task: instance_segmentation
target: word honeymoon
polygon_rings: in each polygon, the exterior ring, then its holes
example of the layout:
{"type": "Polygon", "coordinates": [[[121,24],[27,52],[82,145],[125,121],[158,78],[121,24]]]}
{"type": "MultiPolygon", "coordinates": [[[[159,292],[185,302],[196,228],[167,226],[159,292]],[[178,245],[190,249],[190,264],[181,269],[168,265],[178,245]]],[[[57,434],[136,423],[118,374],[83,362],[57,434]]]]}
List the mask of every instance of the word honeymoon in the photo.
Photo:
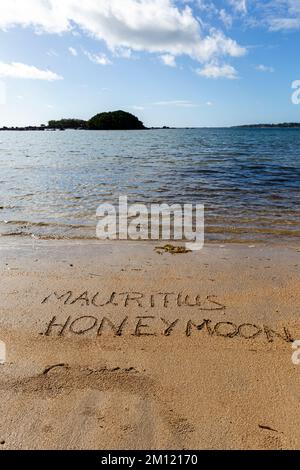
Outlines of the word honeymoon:
{"type": "Polygon", "coordinates": [[[131,319],[127,316],[117,321],[114,321],[107,317],[98,318],[91,315],[86,315],[77,317],[68,316],[63,318],[54,316],[48,324],[45,333],[41,333],[46,336],[55,336],[62,337],[69,333],[75,335],[84,335],[91,333],[99,337],[105,334],[109,333],[116,337],[120,337],[128,334],[137,337],[150,337],[161,336],[168,337],[179,331],[187,337],[191,337],[195,332],[203,331],[207,336],[214,337],[232,338],[237,337],[248,340],[260,337],[269,342],[273,342],[275,338],[288,342],[294,342],[288,330],[285,328],[280,332],[276,331],[265,325],[261,326],[249,323],[245,323],[238,325],[229,321],[213,322],[209,319],[203,319],[202,321],[189,319],[184,321],[177,318],[171,320],[166,318],[147,315],[141,316],[131,319]]]}

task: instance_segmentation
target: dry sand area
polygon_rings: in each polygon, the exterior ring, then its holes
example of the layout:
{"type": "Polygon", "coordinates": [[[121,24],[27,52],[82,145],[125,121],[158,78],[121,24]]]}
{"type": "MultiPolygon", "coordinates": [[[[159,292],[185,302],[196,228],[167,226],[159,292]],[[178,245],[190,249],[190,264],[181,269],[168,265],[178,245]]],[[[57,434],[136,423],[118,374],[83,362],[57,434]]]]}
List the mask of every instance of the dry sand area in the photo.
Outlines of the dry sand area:
{"type": "Polygon", "coordinates": [[[6,363],[0,366],[0,449],[300,449],[300,367],[292,363],[292,341],[300,338],[300,253],[295,246],[266,246],[208,245],[200,252],[173,255],[156,253],[153,243],[119,243],[39,241],[33,245],[28,239],[2,239],[0,249],[0,339],[6,343],[7,351],[6,363]]]}

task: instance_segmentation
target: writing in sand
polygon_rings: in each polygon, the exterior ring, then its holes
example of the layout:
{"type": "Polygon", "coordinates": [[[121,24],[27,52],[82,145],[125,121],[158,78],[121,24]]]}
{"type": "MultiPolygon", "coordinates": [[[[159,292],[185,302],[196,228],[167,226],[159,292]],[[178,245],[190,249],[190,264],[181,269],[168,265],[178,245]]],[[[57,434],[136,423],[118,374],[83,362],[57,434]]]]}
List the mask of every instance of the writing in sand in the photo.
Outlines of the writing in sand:
{"type": "Polygon", "coordinates": [[[96,310],[92,315],[65,315],[53,316],[42,335],[63,337],[67,335],[80,336],[87,335],[100,337],[108,334],[118,338],[127,335],[134,337],[169,337],[178,333],[188,338],[203,335],[213,338],[221,337],[230,339],[239,338],[245,340],[259,339],[270,343],[276,340],[290,343],[294,341],[288,329],[284,327],[275,329],[265,325],[258,325],[251,322],[238,324],[231,321],[219,321],[206,318],[199,320],[199,312],[196,318],[175,318],[165,317],[163,313],[164,309],[183,307],[193,307],[200,311],[224,311],[227,307],[213,296],[202,297],[199,295],[193,296],[180,293],[166,293],[146,294],[135,292],[118,293],[114,292],[105,297],[98,292],[94,293],[85,292],[75,294],[71,291],[61,293],[53,292],[42,300],[42,304],[54,301],[65,305],[79,307],[129,307],[134,306],[142,309],[159,307],[160,315],[156,316],[147,314],[135,316],[124,315],[116,320],[108,316],[99,315],[100,311],[96,310]]]}
{"type": "Polygon", "coordinates": [[[192,295],[181,292],[177,293],[173,292],[159,292],[146,294],[141,292],[113,292],[105,295],[99,292],[92,292],[87,291],[76,293],[70,290],[63,293],[53,292],[42,300],[42,305],[51,301],[58,301],[66,305],[72,305],[98,307],[105,307],[109,306],[120,307],[127,307],[150,308],[161,307],[165,308],[180,307],[196,307],[200,310],[207,311],[212,311],[225,310],[226,306],[222,303],[218,301],[215,295],[201,296],[200,294],[192,295]]]}
{"type": "Polygon", "coordinates": [[[181,332],[187,337],[191,337],[197,332],[202,332],[211,337],[215,337],[232,338],[239,337],[246,340],[254,339],[259,337],[269,342],[273,342],[276,338],[286,342],[293,342],[293,338],[287,328],[283,327],[282,331],[276,331],[265,325],[262,326],[250,323],[245,323],[238,325],[229,321],[214,322],[210,319],[204,319],[200,322],[196,320],[183,320],[176,318],[171,320],[161,317],[149,316],[151,315],[138,316],[132,319],[127,316],[114,322],[111,318],[105,317],[100,318],[91,315],[77,316],[70,316],[66,317],[61,317],[53,316],[46,329],[45,336],[57,336],[62,337],[67,334],[78,335],[86,335],[92,333],[98,337],[110,332],[114,337],[120,337],[127,334],[137,337],[154,337],[159,335],[165,337],[169,337],[175,332],[181,332]]]}

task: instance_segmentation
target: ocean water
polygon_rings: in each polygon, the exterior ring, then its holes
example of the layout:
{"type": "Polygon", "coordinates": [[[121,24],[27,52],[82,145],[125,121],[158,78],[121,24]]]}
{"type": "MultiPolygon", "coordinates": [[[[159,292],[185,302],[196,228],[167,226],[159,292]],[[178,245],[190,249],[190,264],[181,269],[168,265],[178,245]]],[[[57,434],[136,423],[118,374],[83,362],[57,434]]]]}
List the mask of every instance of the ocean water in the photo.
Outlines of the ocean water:
{"type": "Polygon", "coordinates": [[[170,130],[124,131],[6,132],[0,132],[0,236],[23,235],[47,238],[96,238],[96,210],[98,205],[104,202],[116,203],[119,195],[128,195],[129,202],[156,203],[203,203],[205,207],[206,241],[225,242],[265,242],[296,241],[300,235],[300,129],[171,129],[170,130]]]}

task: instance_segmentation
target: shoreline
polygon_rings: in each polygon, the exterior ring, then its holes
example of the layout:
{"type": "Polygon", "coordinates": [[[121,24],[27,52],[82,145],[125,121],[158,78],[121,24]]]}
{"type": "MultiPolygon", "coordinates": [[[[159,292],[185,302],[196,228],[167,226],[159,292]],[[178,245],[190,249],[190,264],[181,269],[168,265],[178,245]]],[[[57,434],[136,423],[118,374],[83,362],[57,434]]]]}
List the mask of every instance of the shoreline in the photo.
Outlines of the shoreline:
{"type": "MultiPolygon", "coordinates": [[[[58,243],[68,245],[92,245],[96,246],[107,245],[120,245],[125,247],[132,245],[140,246],[143,245],[155,247],[162,247],[168,244],[176,246],[183,246],[190,241],[186,240],[181,241],[170,239],[172,240],[102,240],[95,237],[90,237],[74,236],[70,237],[64,236],[46,235],[37,236],[32,234],[16,233],[2,233],[0,236],[0,250],[2,245],[5,246],[11,243],[18,245],[34,245],[34,247],[41,245],[58,243]]],[[[272,249],[281,248],[300,249],[298,238],[289,236],[283,240],[276,237],[271,240],[261,239],[250,239],[218,240],[210,239],[205,241],[204,248],[214,247],[225,248],[226,246],[252,248],[268,248],[272,249]]]]}
{"type": "Polygon", "coordinates": [[[300,368],[292,363],[292,340],[300,338],[300,321],[298,309],[300,302],[300,252],[293,246],[255,247],[228,244],[224,246],[208,245],[200,252],[173,255],[156,253],[153,246],[158,243],[39,241],[33,248],[31,240],[0,240],[1,339],[7,345],[7,362],[0,367],[0,411],[3,418],[0,424],[0,439],[4,441],[3,449],[209,449],[292,449],[300,446],[298,392],[300,368]]]}

